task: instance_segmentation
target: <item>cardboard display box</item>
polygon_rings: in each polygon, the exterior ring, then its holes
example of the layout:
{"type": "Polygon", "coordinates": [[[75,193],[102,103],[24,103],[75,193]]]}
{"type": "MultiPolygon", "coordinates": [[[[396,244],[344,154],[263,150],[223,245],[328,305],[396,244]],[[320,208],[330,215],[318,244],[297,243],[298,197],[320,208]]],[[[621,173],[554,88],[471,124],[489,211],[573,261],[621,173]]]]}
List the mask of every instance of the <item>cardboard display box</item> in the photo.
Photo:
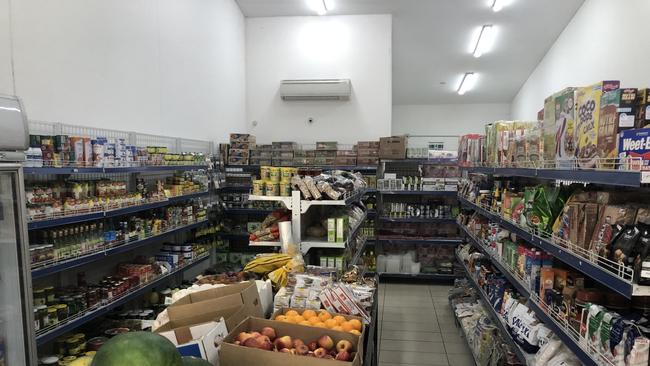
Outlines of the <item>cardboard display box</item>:
{"type": "Polygon", "coordinates": [[[220,366],[262,365],[271,366],[361,366],[363,357],[363,344],[362,337],[349,333],[344,333],[322,328],[311,327],[251,317],[241,323],[231,331],[222,344],[219,351],[220,366]],[[265,327],[271,327],[275,329],[278,336],[290,335],[293,339],[300,338],[307,344],[319,338],[323,335],[328,335],[333,339],[335,344],[339,341],[344,339],[349,341],[354,345],[355,357],[352,362],[346,362],[312,357],[300,356],[246,347],[233,344],[237,335],[241,332],[259,331],[265,327]]]}
{"type": "MultiPolygon", "coordinates": [[[[306,310],[309,310],[306,308],[299,308],[287,307],[289,308],[282,307],[277,310],[272,314],[271,319],[275,319],[278,315],[282,315],[286,314],[289,310],[293,310],[301,314],[306,310]]],[[[330,312],[333,317],[339,315],[344,317],[347,321],[354,319],[359,320],[362,324],[362,331],[361,329],[362,336],[365,329],[365,323],[363,318],[356,316],[345,314],[330,312]]],[[[317,313],[321,310],[315,310],[317,313]]]]}
{"type": "Polygon", "coordinates": [[[212,321],[205,323],[180,327],[173,330],[159,333],[162,336],[170,340],[176,347],[179,352],[182,356],[192,356],[206,360],[215,365],[219,363],[218,352],[220,345],[228,334],[225,320],[222,318],[218,321],[212,321]]]}
{"type": "Polygon", "coordinates": [[[158,333],[174,329],[180,326],[203,323],[216,320],[223,316],[229,331],[248,316],[264,317],[264,313],[255,282],[251,281],[238,284],[230,285],[190,294],[178,300],[167,308],[170,321],[156,330],[158,333]]]}
{"type": "Polygon", "coordinates": [[[396,137],[384,137],[380,138],[379,158],[384,159],[405,159],[406,155],[407,141],[407,136],[398,136],[396,137]]]}

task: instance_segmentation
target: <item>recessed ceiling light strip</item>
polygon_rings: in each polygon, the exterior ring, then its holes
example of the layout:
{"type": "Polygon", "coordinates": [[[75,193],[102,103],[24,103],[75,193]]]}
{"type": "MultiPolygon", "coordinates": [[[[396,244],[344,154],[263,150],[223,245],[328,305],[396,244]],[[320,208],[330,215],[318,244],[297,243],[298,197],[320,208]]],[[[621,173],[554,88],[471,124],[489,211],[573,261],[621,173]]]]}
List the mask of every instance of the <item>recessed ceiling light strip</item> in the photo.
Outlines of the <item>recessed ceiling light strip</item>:
{"type": "Polygon", "coordinates": [[[481,29],[476,41],[473,51],[473,55],[477,58],[482,56],[486,52],[490,49],[493,43],[494,32],[493,25],[484,25],[481,29]]]}
{"type": "Polygon", "coordinates": [[[465,93],[473,88],[476,82],[477,76],[478,75],[473,72],[466,72],[461,80],[461,81],[457,90],[458,95],[464,95],[465,93]]]}

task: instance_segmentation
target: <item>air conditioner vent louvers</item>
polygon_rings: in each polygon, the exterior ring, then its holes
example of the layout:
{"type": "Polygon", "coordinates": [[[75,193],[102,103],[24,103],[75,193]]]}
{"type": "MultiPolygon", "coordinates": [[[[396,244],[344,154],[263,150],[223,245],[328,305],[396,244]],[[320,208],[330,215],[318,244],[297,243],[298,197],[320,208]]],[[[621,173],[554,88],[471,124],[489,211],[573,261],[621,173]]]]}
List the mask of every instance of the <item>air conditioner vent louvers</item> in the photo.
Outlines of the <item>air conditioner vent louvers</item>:
{"type": "Polygon", "coordinates": [[[281,98],[286,101],[299,101],[303,100],[307,101],[328,100],[349,100],[351,95],[351,83],[349,79],[316,79],[312,80],[284,80],[281,82],[280,91],[281,98]]]}

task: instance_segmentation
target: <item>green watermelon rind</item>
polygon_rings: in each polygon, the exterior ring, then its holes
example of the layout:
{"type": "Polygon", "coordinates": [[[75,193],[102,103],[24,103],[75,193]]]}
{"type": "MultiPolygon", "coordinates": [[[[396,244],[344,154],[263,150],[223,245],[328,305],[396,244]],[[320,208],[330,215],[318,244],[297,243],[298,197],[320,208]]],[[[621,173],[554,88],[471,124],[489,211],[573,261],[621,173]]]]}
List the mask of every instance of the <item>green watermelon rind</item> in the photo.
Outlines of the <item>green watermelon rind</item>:
{"type": "Polygon", "coordinates": [[[93,359],[91,366],[124,366],[128,365],[147,366],[183,366],[183,362],[180,355],[173,343],[164,337],[154,333],[148,332],[130,332],[115,336],[102,346],[93,359]]]}

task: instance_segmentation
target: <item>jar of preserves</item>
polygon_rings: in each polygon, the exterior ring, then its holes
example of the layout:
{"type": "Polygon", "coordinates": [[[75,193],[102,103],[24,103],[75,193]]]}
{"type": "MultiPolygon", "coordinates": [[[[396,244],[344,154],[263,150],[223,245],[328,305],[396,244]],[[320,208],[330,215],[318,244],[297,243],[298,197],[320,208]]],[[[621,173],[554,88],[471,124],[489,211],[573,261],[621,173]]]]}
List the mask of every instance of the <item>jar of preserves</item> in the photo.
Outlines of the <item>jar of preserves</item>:
{"type": "Polygon", "coordinates": [[[57,304],[59,305],[55,305],[55,306],[57,313],[58,321],[61,321],[67,318],[69,314],[68,311],[68,306],[65,304],[57,304]]]}
{"type": "Polygon", "coordinates": [[[77,312],[79,313],[85,311],[87,307],[86,304],[86,300],[84,296],[85,295],[75,295],[73,298],[75,302],[77,308],[77,312]]]}
{"type": "Polygon", "coordinates": [[[75,356],[67,356],[60,360],[59,362],[59,366],[65,366],[69,365],[77,359],[77,357],[75,356]]]}
{"type": "Polygon", "coordinates": [[[51,286],[43,288],[46,299],[46,305],[51,305],[55,304],[55,294],[54,287],[51,286]]]}
{"type": "Polygon", "coordinates": [[[58,324],[59,322],[57,308],[54,306],[49,306],[47,312],[48,312],[48,316],[49,326],[53,326],[58,324]]]}
{"type": "Polygon", "coordinates": [[[55,356],[45,356],[40,359],[40,364],[44,366],[57,366],[59,363],[59,358],[55,356]]]}
{"type": "Polygon", "coordinates": [[[35,320],[38,320],[39,325],[39,329],[43,329],[49,326],[48,311],[48,307],[44,305],[40,305],[35,307],[36,312],[35,315],[35,320]]]}
{"type": "Polygon", "coordinates": [[[72,316],[78,312],[75,300],[71,297],[65,297],[61,299],[64,304],[67,305],[68,309],[68,316],[72,316]]]}
{"type": "Polygon", "coordinates": [[[34,306],[46,305],[47,301],[47,298],[44,289],[38,289],[40,290],[36,290],[33,292],[34,300],[34,306]]]}
{"type": "Polygon", "coordinates": [[[81,354],[80,345],[80,343],[77,338],[73,337],[70,337],[66,339],[66,344],[67,354],[71,356],[76,356],[80,354],[81,354]]]}

